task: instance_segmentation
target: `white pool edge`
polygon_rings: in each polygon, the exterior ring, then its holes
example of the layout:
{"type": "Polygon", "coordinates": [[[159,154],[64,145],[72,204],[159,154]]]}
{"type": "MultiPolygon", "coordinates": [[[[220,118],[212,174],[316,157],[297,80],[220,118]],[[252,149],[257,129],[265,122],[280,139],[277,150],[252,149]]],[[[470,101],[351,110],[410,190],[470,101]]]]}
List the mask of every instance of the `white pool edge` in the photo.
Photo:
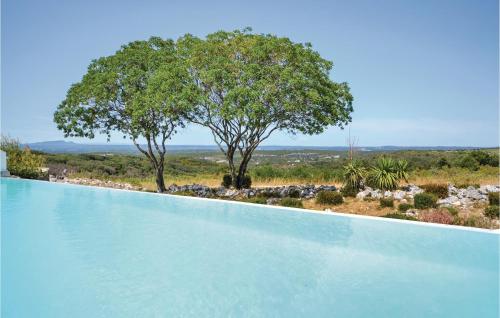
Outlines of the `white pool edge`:
{"type": "Polygon", "coordinates": [[[494,234],[498,235],[500,239],[500,229],[495,230],[478,228],[455,225],[450,225],[417,221],[404,220],[375,216],[361,215],[348,213],[336,212],[332,211],[330,212],[300,208],[287,207],[252,203],[230,200],[226,200],[211,198],[194,197],[163,193],[158,193],[145,191],[121,189],[88,185],[84,185],[65,182],[52,182],[41,180],[37,180],[17,178],[10,178],[0,177],[0,180],[5,179],[17,179],[29,182],[38,182],[52,184],[58,184],[64,186],[88,187],[96,189],[101,189],[119,191],[135,193],[179,198],[189,200],[189,199],[202,200],[223,203],[246,205],[254,207],[256,206],[265,208],[306,213],[310,213],[329,216],[333,216],[353,218],[373,220],[381,222],[389,222],[441,228],[494,234]]]}

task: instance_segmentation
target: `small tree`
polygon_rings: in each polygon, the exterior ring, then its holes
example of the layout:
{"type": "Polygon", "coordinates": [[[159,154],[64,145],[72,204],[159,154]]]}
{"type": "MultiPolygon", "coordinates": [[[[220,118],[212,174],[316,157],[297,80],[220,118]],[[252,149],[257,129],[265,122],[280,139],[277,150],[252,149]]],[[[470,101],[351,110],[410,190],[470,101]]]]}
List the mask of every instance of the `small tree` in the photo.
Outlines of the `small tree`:
{"type": "Polygon", "coordinates": [[[163,40],[154,36],[146,41],[132,42],[124,46],[112,56],[103,57],[93,61],[80,82],[71,86],[64,101],[60,104],[54,116],[57,127],[63,131],[66,137],[71,136],[93,138],[96,133],[106,134],[109,140],[113,131],[120,133],[125,138],[130,138],[139,151],[147,157],[155,170],[158,193],[166,190],[163,174],[167,140],[176,132],[176,128],[184,125],[184,112],[186,111],[190,86],[187,70],[178,52],[176,43],[171,40],[163,40]],[[146,146],[140,144],[140,140],[145,140],[146,146]]]}
{"type": "Polygon", "coordinates": [[[285,131],[292,134],[317,134],[323,132],[327,126],[337,125],[341,127],[349,122],[352,109],[352,98],[347,83],[335,83],[328,77],[333,64],[324,59],[307,44],[295,44],[287,38],[281,38],[271,35],[251,34],[249,28],[241,31],[227,32],[221,31],[208,35],[205,41],[191,36],[185,36],[181,42],[187,48],[190,72],[197,87],[200,98],[196,111],[188,118],[192,122],[206,127],[211,130],[215,142],[226,157],[233,183],[236,188],[241,188],[249,163],[256,148],[275,131],[285,131]],[[240,156],[239,166],[234,160],[237,152],[240,156]]]}

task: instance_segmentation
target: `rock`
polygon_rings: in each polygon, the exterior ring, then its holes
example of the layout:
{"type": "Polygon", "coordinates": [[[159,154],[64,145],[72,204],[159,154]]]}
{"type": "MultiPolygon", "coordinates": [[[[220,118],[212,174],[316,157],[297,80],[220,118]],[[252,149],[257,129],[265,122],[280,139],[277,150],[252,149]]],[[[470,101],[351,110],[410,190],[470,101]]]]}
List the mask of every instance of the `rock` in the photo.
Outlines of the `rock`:
{"type": "Polygon", "coordinates": [[[385,191],[384,193],[384,197],[387,198],[393,197],[392,196],[392,192],[390,191],[385,191]]]}
{"type": "Polygon", "coordinates": [[[403,200],[406,195],[406,191],[396,190],[393,195],[393,198],[396,200],[403,200]]]}
{"type": "Polygon", "coordinates": [[[456,204],[457,202],[459,206],[460,205],[460,201],[458,197],[456,196],[449,196],[449,197],[442,199],[438,200],[437,203],[438,205],[443,206],[458,205],[456,204]]]}
{"type": "Polygon", "coordinates": [[[407,216],[417,217],[419,212],[418,211],[417,209],[408,209],[405,213],[406,217],[407,216]]]}
{"type": "Polygon", "coordinates": [[[358,193],[357,192],[356,198],[359,200],[364,200],[365,197],[369,197],[371,194],[371,190],[367,189],[366,189],[362,191],[358,193]]]}
{"type": "Polygon", "coordinates": [[[280,199],[276,198],[270,198],[266,200],[266,204],[269,205],[275,205],[279,203],[280,199]]]}

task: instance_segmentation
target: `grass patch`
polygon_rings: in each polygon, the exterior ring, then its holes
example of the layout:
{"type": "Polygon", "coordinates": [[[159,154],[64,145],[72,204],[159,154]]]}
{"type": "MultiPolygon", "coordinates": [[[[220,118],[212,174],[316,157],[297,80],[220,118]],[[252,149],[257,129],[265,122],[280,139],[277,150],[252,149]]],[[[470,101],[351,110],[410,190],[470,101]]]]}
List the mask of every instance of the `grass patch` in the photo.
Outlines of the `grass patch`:
{"type": "Polygon", "coordinates": [[[302,201],[299,200],[294,198],[283,198],[279,203],[280,205],[286,207],[303,208],[303,204],[302,201]]]}
{"type": "Polygon", "coordinates": [[[334,191],[321,191],[317,194],[316,198],[316,202],[319,204],[330,205],[338,205],[343,203],[344,202],[342,194],[338,192],[334,191]]]}

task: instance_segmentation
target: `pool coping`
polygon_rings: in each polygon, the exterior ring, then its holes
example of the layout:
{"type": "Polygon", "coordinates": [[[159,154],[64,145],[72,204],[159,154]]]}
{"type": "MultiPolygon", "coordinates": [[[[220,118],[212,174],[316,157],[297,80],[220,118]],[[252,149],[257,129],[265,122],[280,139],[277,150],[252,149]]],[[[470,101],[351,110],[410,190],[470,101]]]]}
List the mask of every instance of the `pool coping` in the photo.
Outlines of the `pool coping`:
{"type": "Polygon", "coordinates": [[[199,200],[203,200],[221,203],[237,204],[250,206],[289,211],[318,214],[323,215],[373,220],[383,222],[389,222],[415,225],[459,230],[495,234],[500,237],[500,229],[486,229],[462,226],[458,225],[450,225],[434,223],[387,218],[376,216],[363,215],[330,211],[331,212],[301,208],[297,208],[259,204],[230,200],[225,200],[213,198],[209,198],[185,196],[165,193],[158,193],[145,191],[122,189],[89,185],[76,184],[67,182],[53,182],[40,180],[6,177],[0,177],[0,180],[5,179],[16,179],[23,180],[23,182],[36,182],[81,187],[88,187],[96,189],[100,189],[111,190],[144,194],[179,198],[187,200],[192,199],[199,200]]]}

